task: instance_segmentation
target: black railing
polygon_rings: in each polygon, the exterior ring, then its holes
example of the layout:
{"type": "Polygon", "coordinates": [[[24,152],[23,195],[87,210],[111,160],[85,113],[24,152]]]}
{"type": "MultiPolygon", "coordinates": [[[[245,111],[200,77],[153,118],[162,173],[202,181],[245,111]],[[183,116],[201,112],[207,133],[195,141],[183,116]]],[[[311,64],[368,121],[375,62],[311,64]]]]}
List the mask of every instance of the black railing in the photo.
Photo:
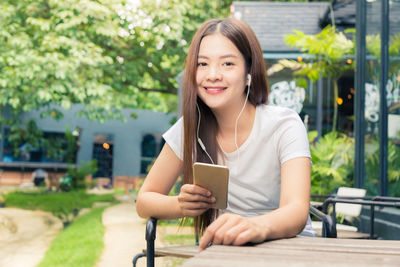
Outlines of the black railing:
{"type": "Polygon", "coordinates": [[[322,208],[322,212],[327,214],[329,205],[332,205],[332,216],[333,222],[336,226],[336,215],[335,204],[337,203],[358,204],[364,206],[370,206],[370,234],[369,236],[372,240],[374,237],[374,226],[375,208],[376,206],[383,207],[387,207],[400,208],[400,198],[395,197],[373,196],[368,196],[363,198],[357,197],[340,197],[342,198],[334,197],[330,197],[326,199],[323,203],[322,208]]]}

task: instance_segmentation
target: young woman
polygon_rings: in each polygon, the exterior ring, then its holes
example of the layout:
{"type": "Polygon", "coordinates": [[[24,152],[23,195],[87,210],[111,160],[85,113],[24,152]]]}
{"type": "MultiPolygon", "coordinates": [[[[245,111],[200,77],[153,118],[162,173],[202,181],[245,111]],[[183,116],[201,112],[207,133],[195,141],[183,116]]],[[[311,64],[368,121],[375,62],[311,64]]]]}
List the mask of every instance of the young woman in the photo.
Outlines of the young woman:
{"type": "Polygon", "coordinates": [[[161,219],[189,217],[195,218],[195,228],[202,236],[198,249],[203,250],[210,244],[239,245],[249,242],[261,242],[265,240],[312,234],[310,223],[308,216],[310,188],[310,155],[306,131],[302,122],[296,113],[284,108],[267,106],[267,85],[265,65],[260,46],[255,35],[248,25],[241,21],[229,18],[222,20],[215,19],[205,22],[194,36],[187,56],[184,83],[183,117],[163,135],[166,143],[145,180],[139,193],[136,205],[138,214],[142,217],[155,217],[161,219]],[[230,168],[227,209],[218,211],[214,207],[216,199],[207,189],[194,185],[192,177],[192,167],[194,162],[204,162],[224,165],[230,168]],[[178,196],[168,196],[169,191],[182,172],[184,183],[178,196]]]}

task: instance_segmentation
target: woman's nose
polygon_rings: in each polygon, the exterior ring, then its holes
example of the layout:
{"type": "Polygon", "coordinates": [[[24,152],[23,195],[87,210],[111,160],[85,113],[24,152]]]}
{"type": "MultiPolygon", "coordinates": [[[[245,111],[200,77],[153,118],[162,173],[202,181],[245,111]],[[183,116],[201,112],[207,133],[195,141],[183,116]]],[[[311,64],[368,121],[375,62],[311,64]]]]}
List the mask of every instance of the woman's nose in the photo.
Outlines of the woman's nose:
{"type": "Polygon", "coordinates": [[[208,73],[207,74],[207,79],[211,81],[217,80],[221,80],[222,78],[222,73],[220,69],[216,66],[211,66],[209,69],[208,73]]]}

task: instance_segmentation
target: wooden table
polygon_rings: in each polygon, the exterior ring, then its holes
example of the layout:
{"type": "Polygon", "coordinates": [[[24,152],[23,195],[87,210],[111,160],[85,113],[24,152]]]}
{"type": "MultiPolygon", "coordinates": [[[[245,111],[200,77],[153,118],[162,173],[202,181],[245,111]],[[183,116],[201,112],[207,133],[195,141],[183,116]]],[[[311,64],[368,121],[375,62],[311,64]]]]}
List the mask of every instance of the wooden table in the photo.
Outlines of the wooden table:
{"type": "Polygon", "coordinates": [[[185,261],[182,266],[186,267],[207,266],[207,267],[216,266],[220,267],[227,266],[243,266],[247,267],[254,266],[349,266],[400,266],[400,241],[374,240],[344,239],[298,237],[294,238],[266,242],[253,246],[212,246],[204,251],[185,261]]]}

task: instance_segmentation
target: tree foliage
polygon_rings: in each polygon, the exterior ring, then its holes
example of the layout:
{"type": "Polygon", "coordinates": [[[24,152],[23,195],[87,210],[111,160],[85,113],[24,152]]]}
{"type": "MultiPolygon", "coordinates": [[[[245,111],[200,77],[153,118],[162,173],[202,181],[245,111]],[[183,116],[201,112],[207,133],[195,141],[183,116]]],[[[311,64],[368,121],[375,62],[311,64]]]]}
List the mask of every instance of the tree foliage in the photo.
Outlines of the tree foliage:
{"type": "Polygon", "coordinates": [[[338,86],[337,82],[341,75],[342,75],[347,71],[354,68],[354,62],[352,59],[354,52],[354,42],[348,39],[342,32],[338,32],[334,26],[328,25],[319,33],[314,35],[306,34],[300,31],[295,30],[293,34],[288,34],[285,39],[286,42],[289,46],[301,48],[299,49],[310,56],[310,60],[306,62],[302,60],[280,60],[274,68],[278,70],[285,68],[290,68],[294,70],[295,75],[306,77],[315,82],[322,76],[331,78],[334,85],[334,108],[333,131],[336,131],[337,115],[337,110],[338,86]]]}
{"type": "Polygon", "coordinates": [[[79,103],[80,110],[76,114],[101,122],[111,118],[124,118],[119,111],[124,108],[134,108],[149,109],[167,112],[177,110],[177,75],[183,70],[185,54],[194,32],[203,21],[212,17],[226,16],[229,11],[226,1],[154,0],[143,1],[123,0],[5,0],[0,2],[0,124],[12,126],[12,131],[26,142],[24,136],[34,136],[41,139],[40,133],[29,133],[30,129],[37,129],[23,122],[20,116],[25,112],[40,110],[41,117],[50,117],[61,120],[64,111],[79,103]]]}
{"type": "Polygon", "coordinates": [[[156,102],[158,107],[163,106],[165,110],[176,110],[176,96],[178,85],[176,78],[183,70],[187,50],[194,33],[201,23],[210,18],[228,16],[228,6],[222,1],[206,1],[170,0],[164,1],[150,0],[143,1],[141,5],[136,5],[129,2],[119,8],[120,23],[121,29],[120,35],[124,40],[123,48],[116,42],[110,49],[113,53],[113,57],[119,60],[114,71],[118,74],[112,76],[114,84],[119,90],[136,95],[135,106],[142,108],[149,108],[147,103],[156,102]],[[166,101],[171,99],[170,93],[174,95],[174,101],[166,101]]]}
{"type": "Polygon", "coordinates": [[[310,150],[313,161],[311,169],[311,190],[313,194],[332,194],[339,186],[351,186],[352,184],[354,157],[354,139],[342,134],[335,132],[329,132],[317,141],[314,141],[318,135],[317,131],[312,131],[308,134],[310,142],[310,150]]]}
{"type": "Polygon", "coordinates": [[[31,110],[42,109],[42,117],[51,116],[57,119],[62,117],[62,109],[68,109],[75,104],[83,104],[78,115],[85,115],[90,119],[103,121],[107,118],[120,117],[118,110],[125,107],[132,108],[147,108],[165,111],[170,111],[176,108],[176,97],[156,92],[175,94],[178,86],[175,78],[183,69],[185,53],[193,33],[199,24],[208,18],[226,15],[226,7],[216,2],[172,0],[166,1],[143,1],[103,0],[99,1],[89,0],[41,0],[37,1],[9,0],[0,3],[0,108],[9,107],[11,115],[17,115],[31,110]]]}
{"type": "MultiPolygon", "coordinates": [[[[336,191],[339,186],[353,186],[354,180],[354,156],[355,142],[354,138],[337,132],[329,132],[317,141],[318,132],[312,130],[308,135],[310,142],[310,150],[313,161],[311,169],[311,192],[314,194],[330,194],[336,191]]],[[[366,187],[369,195],[378,195],[380,163],[379,158],[379,140],[374,137],[366,143],[365,151],[366,169],[367,175],[365,181],[366,187]]],[[[388,169],[389,195],[396,196],[400,196],[400,171],[397,164],[400,160],[400,148],[388,141],[388,169]]]]}
{"type": "MultiPolygon", "coordinates": [[[[378,85],[379,83],[379,79],[380,71],[375,71],[379,68],[381,61],[380,59],[381,55],[381,38],[380,34],[370,34],[366,36],[366,46],[368,55],[373,57],[369,57],[369,64],[366,65],[366,70],[372,82],[378,85]]],[[[396,82],[400,67],[400,61],[394,60],[400,53],[400,33],[389,36],[388,50],[390,58],[390,63],[388,66],[389,75],[389,79],[396,82]]]]}
{"type": "Polygon", "coordinates": [[[118,20],[113,11],[115,1],[106,1],[102,4],[92,1],[83,0],[59,1],[46,0],[38,1],[18,1],[3,1],[1,5],[0,20],[0,108],[8,107],[11,115],[17,116],[24,112],[42,109],[42,117],[51,116],[57,119],[62,117],[62,109],[68,109],[74,104],[79,103],[84,105],[80,113],[85,113],[92,119],[98,118],[98,114],[116,115],[112,110],[121,106],[118,101],[110,101],[120,97],[117,91],[113,90],[112,84],[105,82],[105,69],[114,63],[114,59],[107,54],[103,45],[118,39],[118,20]]]}

